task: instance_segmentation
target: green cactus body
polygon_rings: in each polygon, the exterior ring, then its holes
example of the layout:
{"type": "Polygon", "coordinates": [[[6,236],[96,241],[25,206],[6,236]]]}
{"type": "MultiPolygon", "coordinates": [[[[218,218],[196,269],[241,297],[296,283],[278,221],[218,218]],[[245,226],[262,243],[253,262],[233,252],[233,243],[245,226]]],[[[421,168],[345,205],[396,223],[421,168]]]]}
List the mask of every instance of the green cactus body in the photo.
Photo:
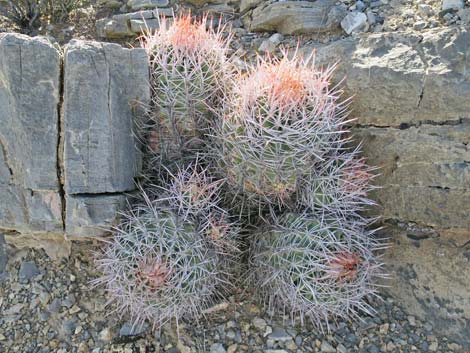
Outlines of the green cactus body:
{"type": "Polygon", "coordinates": [[[186,154],[200,151],[212,120],[212,113],[210,108],[220,95],[226,73],[230,66],[225,58],[229,43],[229,39],[222,39],[221,33],[206,30],[206,19],[199,21],[193,21],[188,15],[177,18],[168,26],[162,26],[158,32],[144,36],[143,46],[148,51],[151,73],[152,105],[150,112],[150,117],[159,140],[158,146],[154,146],[152,153],[159,155],[166,159],[180,158],[186,154]]]}
{"type": "Polygon", "coordinates": [[[235,80],[234,87],[225,98],[220,124],[216,132],[217,143],[213,154],[220,173],[226,177],[233,193],[242,196],[246,204],[257,207],[261,205],[277,207],[292,203],[302,177],[307,174],[315,163],[321,162],[332,149],[336,148],[338,137],[341,132],[341,106],[337,101],[340,92],[328,91],[328,83],[330,72],[317,72],[308,64],[300,60],[285,58],[281,60],[262,61],[246,75],[242,75],[235,80]]]}
{"type": "Polygon", "coordinates": [[[330,216],[318,217],[307,214],[288,213],[284,215],[274,224],[257,233],[254,237],[250,252],[250,263],[254,271],[249,279],[272,306],[282,309],[289,308],[293,316],[298,314],[311,320],[320,327],[331,316],[340,316],[347,317],[354,314],[356,310],[372,311],[363,300],[367,294],[374,292],[373,281],[380,266],[371,252],[376,246],[373,240],[355,233],[359,230],[349,230],[342,227],[341,223],[330,216]]]}
{"type": "Polygon", "coordinates": [[[159,198],[151,201],[151,196],[143,191],[143,198],[134,208],[123,215],[123,222],[114,231],[114,238],[97,264],[103,275],[95,283],[106,285],[108,292],[123,312],[129,312],[137,325],[148,319],[157,329],[169,320],[194,319],[200,316],[203,309],[211,305],[215,296],[227,293],[227,285],[233,282],[233,269],[239,255],[236,241],[238,234],[238,227],[230,221],[228,213],[219,206],[221,183],[208,175],[206,170],[195,162],[168,177],[168,182],[161,185],[151,195],[160,194],[159,198]]]}
{"type": "Polygon", "coordinates": [[[148,205],[136,212],[127,214],[125,221],[117,230],[113,242],[109,245],[103,258],[97,264],[103,275],[97,282],[105,284],[112,297],[116,301],[122,312],[130,312],[137,325],[149,320],[156,328],[173,319],[196,318],[201,314],[200,309],[211,305],[214,295],[223,283],[224,275],[219,267],[223,261],[215,247],[194,222],[188,219],[184,220],[172,210],[152,205],[148,205]]]}

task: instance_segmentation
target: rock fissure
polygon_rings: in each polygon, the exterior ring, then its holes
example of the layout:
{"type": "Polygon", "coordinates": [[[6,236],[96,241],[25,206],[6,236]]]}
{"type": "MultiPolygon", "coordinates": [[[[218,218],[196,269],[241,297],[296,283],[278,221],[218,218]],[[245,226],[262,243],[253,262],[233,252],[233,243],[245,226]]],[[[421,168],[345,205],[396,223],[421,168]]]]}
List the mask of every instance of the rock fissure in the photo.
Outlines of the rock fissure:
{"type": "Polygon", "coordinates": [[[459,125],[470,124],[470,119],[464,118],[443,121],[423,120],[414,123],[408,122],[403,122],[398,125],[389,125],[367,124],[354,124],[350,127],[357,128],[366,128],[389,129],[395,129],[404,130],[412,128],[417,128],[428,125],[431,126],[455,126],[459,125]]]}
{"type": "Polygon", "coordinates": [[[6,145],[2,140],[2,136],[0,133],[0,150],[1,150],[3,155],[3,159],[10,174],[11,180],[14,176],[13,170],[12,168],[9,161],[9,158],[6,145]]]}
{"type": "Polygon", "coordinates": [[[65,176],[64,174],[65,170],[63,154],[64,154],[64,118],[63,114],[64,94],[64,81],[65,79],[64,74],[65,58],[61,56],[59,64],[60,65],[59,76],[59,97],[57,107],[58,126],[57,143],[57,167],[56,165],[57,173],[59,190],[59,194],[61,202],[61,208],[62,228],[65,233],[66,215],[66,208],[65,185],[65,176]]]}

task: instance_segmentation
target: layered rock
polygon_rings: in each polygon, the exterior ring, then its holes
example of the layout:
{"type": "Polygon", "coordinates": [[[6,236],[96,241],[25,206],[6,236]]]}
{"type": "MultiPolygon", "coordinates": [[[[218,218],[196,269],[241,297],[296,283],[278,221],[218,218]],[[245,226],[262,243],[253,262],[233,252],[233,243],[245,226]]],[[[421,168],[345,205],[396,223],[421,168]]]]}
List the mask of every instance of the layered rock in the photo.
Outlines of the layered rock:
{"type": "MultiPolygon", "coordinates": [[[[466,29],[450,28],[420,33],[385,33],[366,35],[341,40],[317,49],[317,61],[321,64],[330,64],[340,60],[340,64],[337,71],[337,79],[347,76],[345,83],[346,94],[355,95],[353,108],[359,124],[381,126],[385,127],[390,126],[398,127],[402,124],[415,125],[428,122],[443,124],[449,122],[458,122],[463,118],[469,118],[467,98],[470,93],[469,74],[466,68],[469,59],[467,43],[470,39],[470,33],[466,29]]],[[[307,46],[303,51],[310,53],[313,48],[307,46]]]]}
{"type": "Polygon", "coordinates": [[[380,205],[379,212],[383,217],[402,224],[402,229],[387,228],[386,235],[393,245],[385,254],[385,262],[392,278],[386,291],[398,299],[408,311],[432,323],[435,328],[451,339],[469,345],[470,295],[467,288],[470,275],[468,270],[470,233],[469,207],[470,203],[470,114],[468,99],[470,95],[470,74],[467,68],[470,63],[470,33],[465,28],[427,31],[421,35],[413,33],[384,33],[345,39],[317,49],[317,62],[323,65],[341,60],[335,80],[339,80],[346,76],[345,87],[346,95],[355,95],[351,105],[353,117],[357,119],[354,128],[355,140],[363,140],[364,153],[370,163],[381,168],[376,182],[381,187],[373,195],[380,205]]]}
{"type": "Polygon", "coordinates": [[[269,3],[270,2],[261,3],[254,1],[243,2],[241,6],[244,11],[248,10],[250,7],[257,6],[242,17],[245,27],[252,32],[265,31],[278,32],[284,34],[302,34],[323,32],[333,30],[339,27],[339,25],[346,13],[346,9],[336,6],[334,0],[318,0],[314,2],[304,1],[288,1],[269,3]]]}
{"type": "MultiPolygon", "coordinates": [[[[423,35],[390,33],[345,39],[317,49],[317,62],[327,64],[341,60],[336,76],[337,80],[346,76],[345,89],[348,96],[354,95],[352,106],[353,115],[359,128],[356,132],[365,140],[364,149],[371,162],[382,167],[381,176],[377,183],[383,187],[374,194],[382,206],[381,212],[385,218],[400,219],[441,228],[470,228],[470,220],[465,215],[470,203],[469,175],[470,171],[470,153],[467,149],[470,114],[466,97],[470,96],[470,75],[466,69],[469,62],[470,52],[466,43],[470,40],[470,33],[464,29],[448,29],[441,31],[430,31],[423,35]]],[[[310,53],[311,48],[303,48],[310,53]]]]}
{"type": "Polygon", "coordinates": [[[56,167],[57,158],[59,121],[60,53],[44,39],[29,37],[17,34],[0,34],[0,229],[28,230],[34,232],[61,231],[63,227],[62,218],[62,202],[59,194],[60,186],[56,167]]]}
{"type": "Polygon", "coordinates": [[[115,39],[135,36],[146,31],[154,31],[158,29],[160,25],[159,17],[164,16],[168,18],[173,16],[173,8],[159,8],[157,9],[140,11],[115,15],[110,18],[99,19],[96,23],[97,35],[102,38],[108,38],[115,39]]]}
{"type": "Polygon", "coordinates": [[[108,232],[110,228],[118,222],[118,213],[124,209],[126,205],[126,194],[121,194],[99,195],[67,195],[66,200],[67,205],[66,220],[66,225],[67,234],[74,236],[96,237],[108,232]]]}
{"type": "Polygon", "coordinates": [[[65,225],[67,234],[92,236],[101,232],[93,227],[104,227],[116,218],[116,211],[123,206],[125,198],[122,194],[135,188],[134,178],[139,174],[141,166],[141,153],[136,145],[135,132],[135,118],[139,111],[139,105],[148,103],[150,96],[148,78],[147,56],[143,49],[125,49],[118,45],[83,41],[72,41],[67,47],[65,53],[64,102],[63,116],[64,124],[64,175],[66,198],[66,220],[65,225]]]}

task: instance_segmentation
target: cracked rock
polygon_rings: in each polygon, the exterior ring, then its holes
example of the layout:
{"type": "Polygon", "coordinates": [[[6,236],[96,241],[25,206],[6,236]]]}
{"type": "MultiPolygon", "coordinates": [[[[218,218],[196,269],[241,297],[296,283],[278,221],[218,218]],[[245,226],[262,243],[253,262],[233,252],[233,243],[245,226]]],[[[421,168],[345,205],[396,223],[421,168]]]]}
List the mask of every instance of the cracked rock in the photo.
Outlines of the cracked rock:
{"type": "Polygon", "coordinates": [[[37,37],[33,38],[15,33],[0,33],[0,112],[0,227],[28,233],[43,232],[60,232],[63,226],[61,213],[62,203],[59,193],[60,187],[56,168],[59,130],[58,122],[59,82],[61,61],[59,51],[45,39],[37,37]]]}
{"type": "Polygon", "coordinates": [[[255,8],[250,15],[246,15],[242,18],[246,28],[250,31],[272,31],[281,33],[286,35],[295,34],[302,34],[324,32],[332,30],[339,26],[339,20],[333,21],[329,20],[329,12],[335,6],[335,1],[331,0],[320,0],[315,2],[301,1],[290,1],[276,2],[269,4],[264,3],[255,8]]]}

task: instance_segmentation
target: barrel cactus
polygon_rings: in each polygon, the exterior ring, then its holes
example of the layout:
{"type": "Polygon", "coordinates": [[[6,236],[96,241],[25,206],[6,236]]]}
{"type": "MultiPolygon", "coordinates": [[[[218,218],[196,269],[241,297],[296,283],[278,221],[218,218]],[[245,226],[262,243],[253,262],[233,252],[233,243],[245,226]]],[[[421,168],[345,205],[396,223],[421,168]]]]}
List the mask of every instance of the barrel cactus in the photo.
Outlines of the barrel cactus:
{"type": "Polygon", "coordinates": [[[331,317],[357,317],[359,311],[370,313],[374,311],[364,300],[367,295],[375,293],[375,279],[381,275],[381,265],[372,253],[379,247],[378,243],[363,230],[353,226],[346,227],[332,216],[325,214],[315,216],[309,213],[286,213],[270,225],[260,230],[254,235],[250,251],[250,264],[252,268],[249,278],[263,300],[268,303],[273,309],[288,310],[292,317],[299,315],[302,321],[307,318],[322,329],[331,317]]]}
{"type": "Polygon", "coordinates": [[[148,54],[151,74],[150,79],[152,94],[152,103],[150,109],[150,128],[147,133],[150,153],[166,160],[181,158],[198,149],[204,144],[204,139],[211,122],[211,107],[219,97],[226,81],[225,77],[229,71],[231,66],[226,58],[231,36],[223,37],[222,29],[217,31],[209,29],[207,17],[197,20],[192,19],[190,14],[177,17],[170,22],[166,18],[161,19],[160,27],[157,31],[143,35],[141,41],[148,54]]]}
{"type": "Polygon", "coordinates": [[[236,242],[238,227],[231,222],[228,213],[218,206],[218,193],[221,185],[209,178],[199,166],[191,165],[178,173],[167,187],[159,186],[157,192],[141,194],[140,200],[133,209],[123,214],[123,222],[114,230],[114,238],[109,243],[104,252],[97,260],[97,266],[102,275],[95,281],[95,285],[105,285],[112,299],[117,303],[119,313],[130,313],[136,326],[147,320],[157,329],[170,320],[196,319],[201,315],[203,310],[212,304],[215,297],[225,294],[229,284],[233,282],[232,274],[239,253],[236,242]],[[160,199],[153,199],[152,195],[161,194],[160,199]]]}
{"type": "Polygon", "coordinates": [[[341,139],[342,127],[345,122],[345,102],[339,103],[341,91],[335,88],[330,88],[330,80],[333,69],[321,70],[315,67],[312,58],[303,59],[295,54],[291,60],[285,52],[283,59],[259,59],[258,63],[245,75],[240,75],[236,78],[231,91],[225,97],[220,113],[220,123],[215,133],[217,143],[214,152],[214,159],[219,171],[226,179],[233,192],[244,197],[244,201],[251,207],[261,208],[265,205],[281,206],[289,203],[296,192],[300,178],[308,172],[315,164],[323,161],[326,154],[338,147],[334,144],[341,139]]]}

